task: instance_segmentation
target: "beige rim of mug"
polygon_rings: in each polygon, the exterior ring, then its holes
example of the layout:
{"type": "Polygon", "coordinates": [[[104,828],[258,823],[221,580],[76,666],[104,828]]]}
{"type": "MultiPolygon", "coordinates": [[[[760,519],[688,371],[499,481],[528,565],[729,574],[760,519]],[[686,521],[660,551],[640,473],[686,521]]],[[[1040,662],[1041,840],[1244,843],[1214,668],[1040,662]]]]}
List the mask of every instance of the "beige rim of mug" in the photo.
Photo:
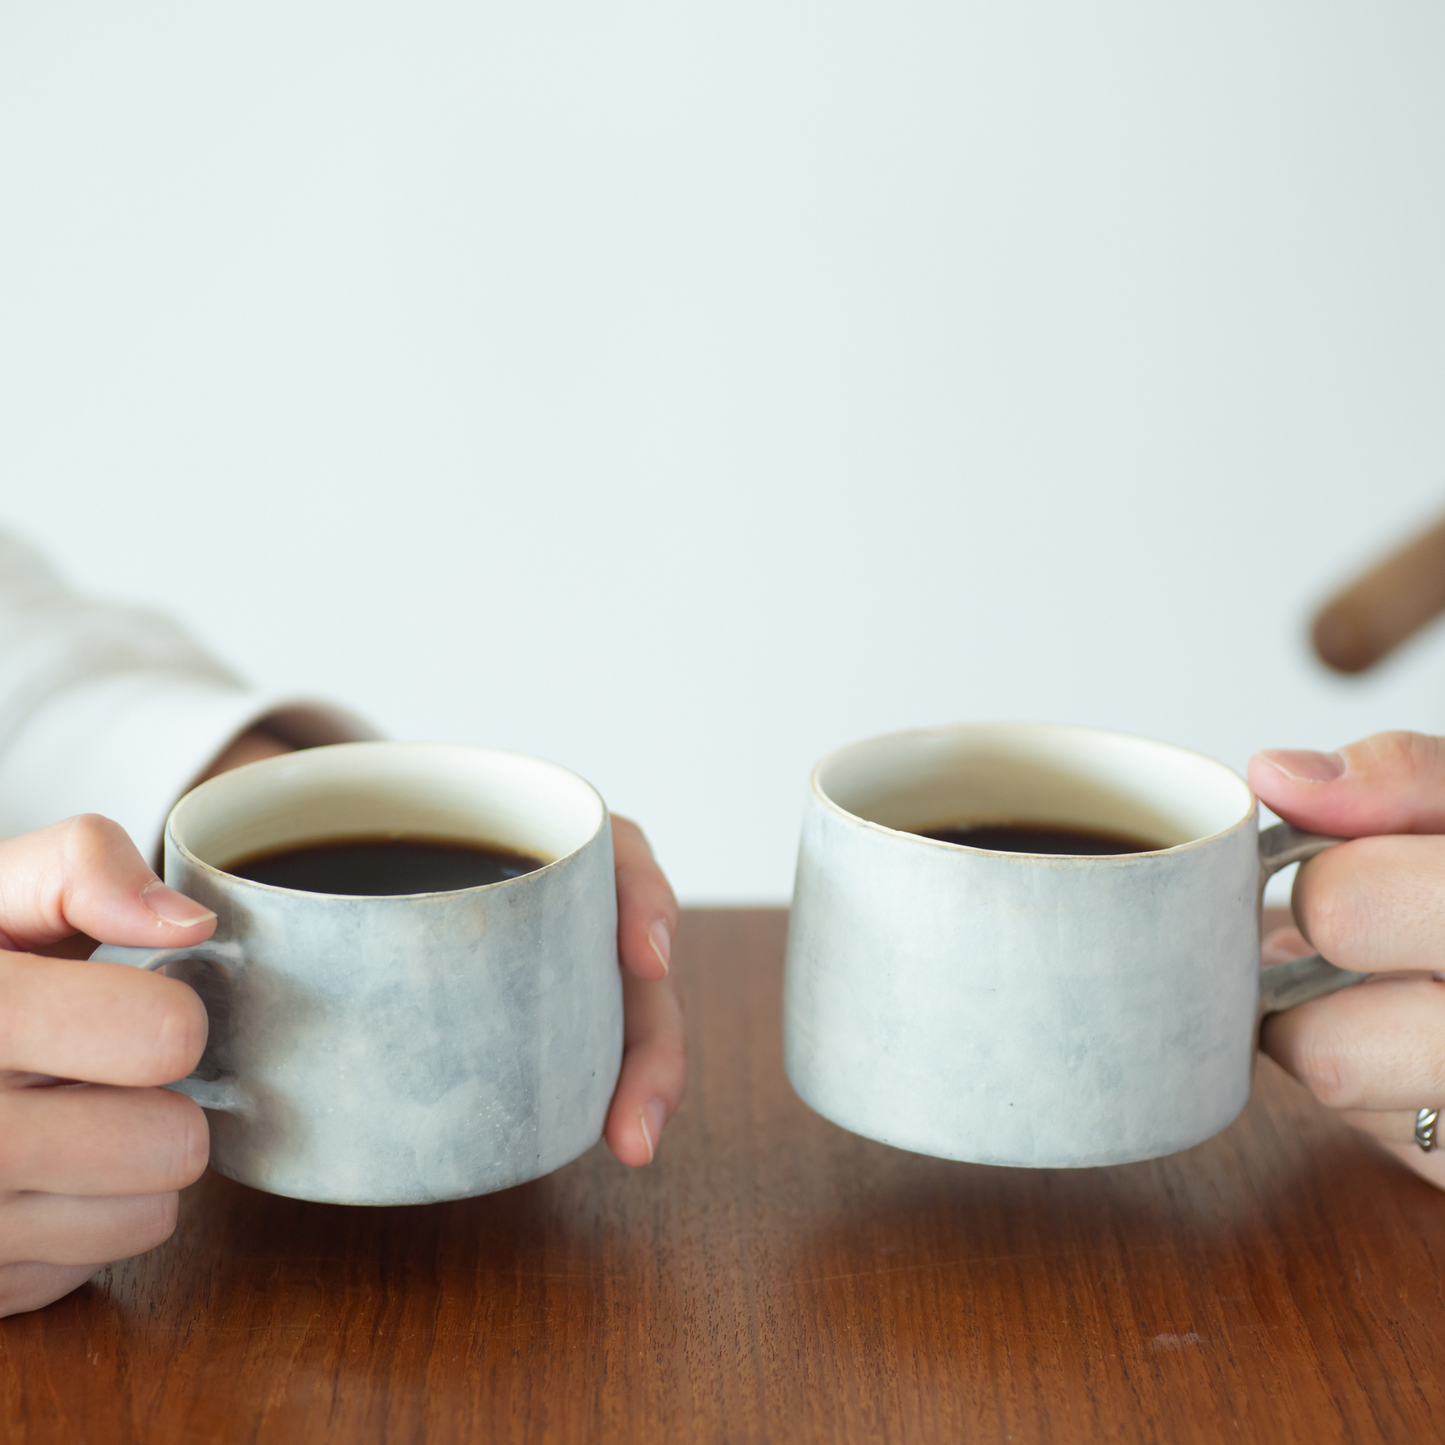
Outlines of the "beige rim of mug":
{"type": "Polygon", "coordinates": [[[1257,826],[1258,801],[1247,781],[1227,765],[1204,753],[1169,742],[1119,731],[1076,724],[1008,720],[944,724],[882,733],[842,745],[821,758],[810,773],[811,792],[829,811],[848,822],[910,844],[1022,861],[1050,864],[1125,866],[1209,844],[1246,827],[1257,826]],[[1233,822],[1163,848],[1118,855],[1054,855],[1014,853],[947,842],[875,821],[845,808],[828,793],[822,782],[823,774],[853,754],[892,743],[905,745],[910,741],[956,736],[973,730],[1064,735],[1110,741],[1120,745],[1144,745],[1227,776],[1239,786],[1248,805],[1233,822]]]}
{"type": "MultiPolygon", "coordinates": [[[[198,785],[177,802],[166,821],[166,840],[188,863],[200,871],[225,880],[226,885],[296,895],[296,891],[238,876],[200,856],[178,833],[187,826],[187,813],[232,793],[238,796],[247,785],[242,779],[248,777],[253,788],[264,772],[268,783],[282,779],[288,770],[316,768],[321,754],[356,757],[363,749],[373,757],[416,758],[452,751],[460,760],[485,758],[501,767],[512,765],[585,798],[596,816],[588,834],[565,848],[544,847],[515,836],[490,837],[486,840],[520,848],[547,861],[528,873],[470,889],[384,896],[389,900],[455,897],[457,893],[503,888],[535,880],[569,862],[592,843],[611,820],[602,795],[581,776],[558,764],[522,753],[467,744],[412,742],[383,740],[334,744],[261,760],[198,785]]],[[[236,847],[220,850],[229,862],[272,847],[300,846],[322,837],[346,837],[346,826],[320,825],[310,830],[303,826],[276,841],[264,841],[254,848],[236,847]]],[[[419,821],[414,829],[434,837],[453,837],[460,841],[477,841],[481,834],[460,808],[440,823],[419,821]]],[[[307,899],[339,905],[354,901],[360,895],[304,894],[307,899]]],[[[250,818],[258,827],[272,816],[263,806],[250,818]]],[[[352,829],[359,835],[376,832],[375,824],[352,829]]]]}

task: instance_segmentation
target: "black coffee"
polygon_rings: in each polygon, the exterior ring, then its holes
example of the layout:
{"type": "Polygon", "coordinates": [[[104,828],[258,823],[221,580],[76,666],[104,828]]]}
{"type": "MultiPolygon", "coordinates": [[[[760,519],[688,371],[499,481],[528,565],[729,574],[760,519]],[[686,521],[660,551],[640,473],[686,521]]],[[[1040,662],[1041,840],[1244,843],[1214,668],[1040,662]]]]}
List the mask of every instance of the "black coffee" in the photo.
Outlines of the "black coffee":
{"type": "Polygon", "coordinates": [[[299,891],[344,895],[381,896],[460,890],[515,878],[545,865],[543,859],[494,845],[418,837],[375,836],[316,842],[260,853],[231,864],[225,870],[238,877],[299,891]]]}
{"type": "Polygon", "coordinates": [[[1167,845],[1140,837],[1062,825],[997,823],[981,825],[912,830],[923,836],[945,842],[996,851],[1031,854],[1093,856],[1110,856],[1152,851],[1167,845]]]}

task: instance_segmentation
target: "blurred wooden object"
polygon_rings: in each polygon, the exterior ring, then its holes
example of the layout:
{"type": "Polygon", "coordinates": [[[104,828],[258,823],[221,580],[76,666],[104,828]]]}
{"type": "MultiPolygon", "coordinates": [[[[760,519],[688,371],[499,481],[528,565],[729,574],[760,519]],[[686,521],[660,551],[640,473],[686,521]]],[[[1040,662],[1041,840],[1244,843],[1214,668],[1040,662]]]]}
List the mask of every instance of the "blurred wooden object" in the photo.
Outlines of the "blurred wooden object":
{"type": "Polygon", "coordinates": [[[1311,637],[1317,654],[1328,666],[1345,673],[1357,673],[1372,666],[1445,610],[1445,518],[1426,531],[1385,558],[1327,603],[1315,618],[1311,637]]]}
{"type": "Polygon", "coordinates": [[[687,910],[674,949],[691,1032],[692,1089],[648,1170],[628,1172],[600,1147],[554,1175],[495,1195],[427,1207],[363,1209],[307,1204],[255,1192],[212,1174],[183,1194],[178,1233],[154,1253],[100,1271],[89,1286],[45,1310],[0,1322],[0,1440],[36,1445],[453,1442],[870,1442],[1248,1442],[1429,1441],[1445,1432],[1445,1196],[1359,1137],[1264,1060],[1246,1113],[1219,1137],[1174,1157],[1109,1169],[994,1169],[907,1154],[848,1134],[805,1108],[783,1077],[780,1029],[784,911],[687,910]]]}

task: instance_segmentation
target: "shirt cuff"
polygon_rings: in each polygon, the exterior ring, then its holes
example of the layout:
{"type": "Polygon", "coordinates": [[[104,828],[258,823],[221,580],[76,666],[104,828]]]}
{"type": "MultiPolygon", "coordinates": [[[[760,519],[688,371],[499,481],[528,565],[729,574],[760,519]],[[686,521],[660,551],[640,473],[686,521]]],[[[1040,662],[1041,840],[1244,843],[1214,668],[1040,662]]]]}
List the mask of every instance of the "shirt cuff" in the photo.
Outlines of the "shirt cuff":
{"type": "Polygon", "coordinates": [[[135,670],[109,675],[59,692],[30,714],[0,756],[0,836],[16,836],[78,813],[101,813],[122,825],[148,861],[158,856],[165,821],[172,806],[238,736],[257,725],[295,747],[377,738],[378,732],[357,715],[325,702],[249,690],[170,671],[135,670]]]}

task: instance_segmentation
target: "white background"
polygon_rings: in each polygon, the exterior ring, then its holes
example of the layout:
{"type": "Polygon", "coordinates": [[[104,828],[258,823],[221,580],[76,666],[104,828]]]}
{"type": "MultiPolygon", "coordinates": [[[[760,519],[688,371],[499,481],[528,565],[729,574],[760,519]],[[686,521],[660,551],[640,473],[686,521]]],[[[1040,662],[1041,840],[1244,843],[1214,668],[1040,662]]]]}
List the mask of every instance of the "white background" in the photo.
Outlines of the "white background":
{"type": "Polygon", "coordinates": [[[8,5],[0,13],[0,521],[30,535],[90,590],[164,603],[257,683],[338,697],[398,735],[495,742],[568,762],[644,823],[687,900],[783,899],[809,765],[841,741],[907,724],[1002,716],[1083,721],[1174,739],[1240,765],[1260,745],[1333,745],[1384,726],[1445,727],[1445,644],[1431,633],[1365,681],[1334,680],[1308,658],[1303,628],[1333,586],[1445,504],[1445,15],[1435,6],[591,5],[290,4],[8,5]]]}

